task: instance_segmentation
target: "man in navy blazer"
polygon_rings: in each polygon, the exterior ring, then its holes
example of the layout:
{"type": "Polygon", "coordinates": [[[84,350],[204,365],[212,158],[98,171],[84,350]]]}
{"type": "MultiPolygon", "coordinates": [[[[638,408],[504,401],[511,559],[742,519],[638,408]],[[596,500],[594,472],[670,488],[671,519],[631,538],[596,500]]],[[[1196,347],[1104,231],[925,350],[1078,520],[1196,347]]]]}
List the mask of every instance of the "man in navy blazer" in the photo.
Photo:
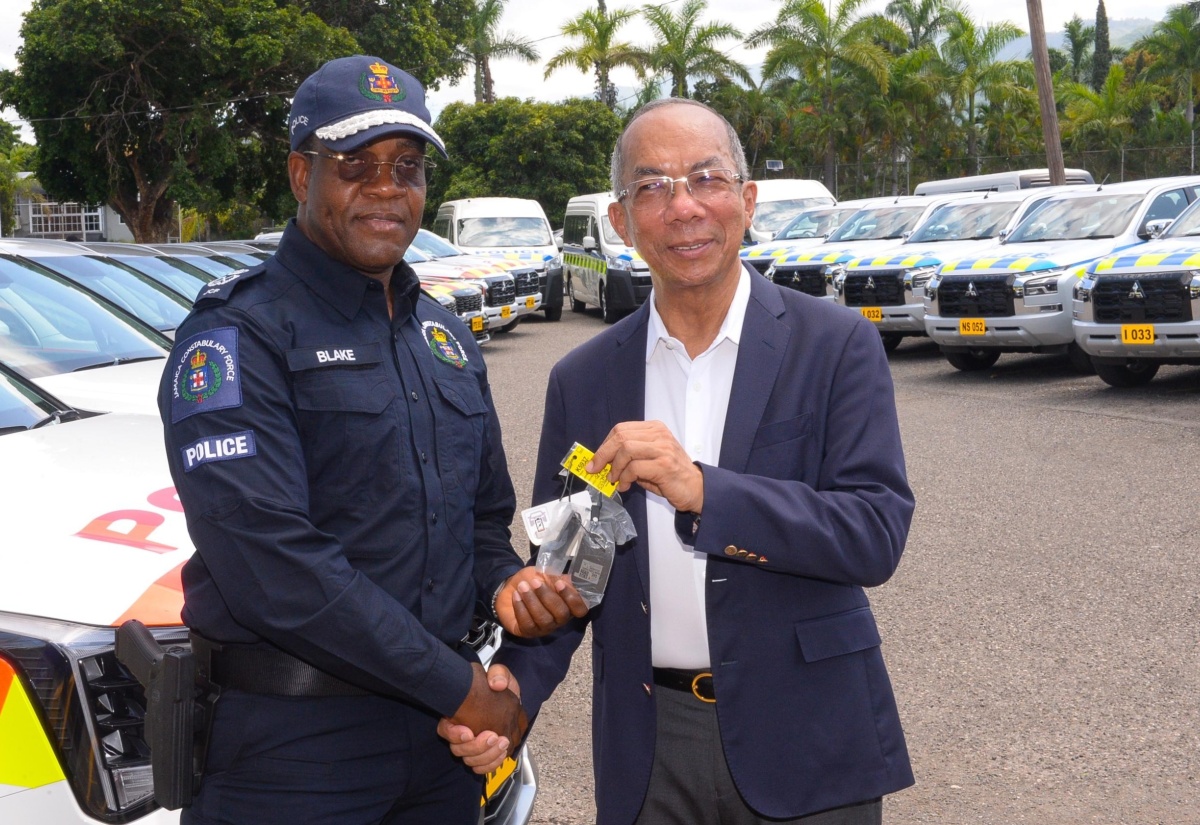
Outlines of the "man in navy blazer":
{"type": "Polygon", "coordinates": [[[589,622],[592,630],[594,768],[599,825],[791,822],[830,824],[881,822],[882,796],[914,783],[876,624],[863,588],[887,582],[900,560],[915,502],[906,478],[890,374],[880,337],[869,321],[847,310],[773,284],[740,263],[738,247],[753,214],[755,193],[736,134],[716,112],[693,101],[670,99],[653,102],[634,116],[614,151],[612,224],[651,265],[653,298],[631,315],[566,356],[550,374],[533,501],[553,500],[564,491],[559,463],[575,441],[597,451],[592,471],[610,463],[639,536],[619,549],[604,599],[589,615],[542,639],[507,641],[499,656],[519,679],[523,704],[531,718],[562,678],[589,622]]]}

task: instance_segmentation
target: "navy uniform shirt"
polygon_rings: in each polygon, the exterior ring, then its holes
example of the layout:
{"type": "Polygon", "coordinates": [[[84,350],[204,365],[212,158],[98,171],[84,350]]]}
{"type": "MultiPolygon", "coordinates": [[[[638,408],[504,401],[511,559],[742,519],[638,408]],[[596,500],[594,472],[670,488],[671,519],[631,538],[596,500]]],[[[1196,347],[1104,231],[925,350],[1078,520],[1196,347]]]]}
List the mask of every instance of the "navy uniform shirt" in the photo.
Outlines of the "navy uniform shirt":
{"type": "Polygon", "coordinates": [[[271,644],[347,681],[451,715],[466,697],[471,681],[468,653],[453,650],[468,630],[476,601],[488,602],[497,585],[523,565],[508,541],[515,502],[483,360],[472,335],[454,315],[420,292],[416,275],[402,262],[393,274],[394,318],[389,318],[383,284],[329,258],[291,222],[273,258],[255,268],[210,282],[180,329],[158,394],[170,467],[197,551],[183,569],[185,623],[207,638],[226,643],[271,644]]]}

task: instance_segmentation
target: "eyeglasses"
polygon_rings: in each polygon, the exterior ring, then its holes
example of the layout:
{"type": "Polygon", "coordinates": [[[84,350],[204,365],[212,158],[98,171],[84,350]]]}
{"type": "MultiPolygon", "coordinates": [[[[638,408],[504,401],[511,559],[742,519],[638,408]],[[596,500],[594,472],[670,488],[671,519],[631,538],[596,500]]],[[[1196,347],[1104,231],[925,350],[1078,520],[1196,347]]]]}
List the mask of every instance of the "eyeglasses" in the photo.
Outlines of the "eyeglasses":
{"type": "Polygon", "coordinates": [[[424,156],[401,157],[394,161],[378,161],[357,155],[331,154],[314,151],[306,151],[301,154],[321,157],[336,161],[338,176],[342,181],[366,184],[374,182],[379,176],[381,166],[390,166],[392,180],[398,186],[405,188],[424,188],[436,165],[433,161],[424,156]]]}
{"type": "Polygon", "coordinates": [[[703,203],[713,202],[730,193],[736,185],[743,181],[742,176],[729,169],[703,169],[678,178],[661,176],[638,179],[628,184],[616,197],[620,201],[629,197],[633,208],[646,209],[665,207],[674,196],[676,183],[684,182],[690,196],[703,203]]]}

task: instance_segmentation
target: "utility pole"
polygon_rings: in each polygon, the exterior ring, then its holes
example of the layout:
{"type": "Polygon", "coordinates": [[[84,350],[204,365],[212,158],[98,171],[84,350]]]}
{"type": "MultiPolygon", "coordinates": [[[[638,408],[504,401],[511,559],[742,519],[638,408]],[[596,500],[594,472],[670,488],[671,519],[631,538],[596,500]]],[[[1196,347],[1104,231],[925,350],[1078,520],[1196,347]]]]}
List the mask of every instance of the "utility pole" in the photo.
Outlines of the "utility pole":
{"type": "Polygon", "coordinates": [[[1064,164],[1055,104],[1041,0],[1026,0],[1033,60],[1040,107],[1049,176],[1051,185],[1065,185],[1064,164]]]}

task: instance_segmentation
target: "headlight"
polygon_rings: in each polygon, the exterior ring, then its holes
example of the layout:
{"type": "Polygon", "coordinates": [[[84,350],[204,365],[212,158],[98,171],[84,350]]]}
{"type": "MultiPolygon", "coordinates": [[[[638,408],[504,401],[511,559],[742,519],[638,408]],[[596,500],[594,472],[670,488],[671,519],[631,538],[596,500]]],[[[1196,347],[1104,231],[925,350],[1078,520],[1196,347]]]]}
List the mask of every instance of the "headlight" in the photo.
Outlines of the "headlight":
{"type": "Polygon", "coordinates": [[[835,278],[840,277],[844,279],[846,268],[845,263],[834,263],[826,266],[823,270],[823,274],[827,284],[832,284],[835,278]]]}
{"type": "Polygon", "coordinates": [[[910,269],[905,275],[905,286],[907,290],[912,291],[925,288],[931,281],[936,271],[936,266],[928,266],[910,269]]]}
{"type": "Polygon", "coordinates": [[[450,294],[440,293],[434,296],[437,301],[445,308],[453,312],[456,308],[456,301],[450,294]]]}
{"type": "Polygon", "coordinates": [[[1195,300],[1200,299],[1200,272],[1195,272],[1191,278],[1189,288],[1190,299],[1195,300]]]}
{"type": "Polygon", "coordinates": [[[1019,280],[1013,287],[1014,296],[1018,298],[1025,298],[1044,295],[1054,294],[1058,293],[1058,281],[1064,271],[1064,267],[1052,270],[1039,272],[1023,280],[1019,280]]]}
{"type": "Polygon", "coordinates": [[[632,270],[632,262],[631,260],[618,257],[613,257],[606,257],[606,261],[608,268],[613,270],[628,271],[632,270]]]}
{"type": "MultiPolygon", "coordinates": [[[[1091,276],[1085,275],[1082,279],[1078,280],[1073,287],[1072,292],[1074,299],[1084,302],[1090,301],[1091,293],[1095,287],[1097,282],[1091,276]]],[[[1196,283],[1195,278],[1192,283],[1196,283]]]]}

